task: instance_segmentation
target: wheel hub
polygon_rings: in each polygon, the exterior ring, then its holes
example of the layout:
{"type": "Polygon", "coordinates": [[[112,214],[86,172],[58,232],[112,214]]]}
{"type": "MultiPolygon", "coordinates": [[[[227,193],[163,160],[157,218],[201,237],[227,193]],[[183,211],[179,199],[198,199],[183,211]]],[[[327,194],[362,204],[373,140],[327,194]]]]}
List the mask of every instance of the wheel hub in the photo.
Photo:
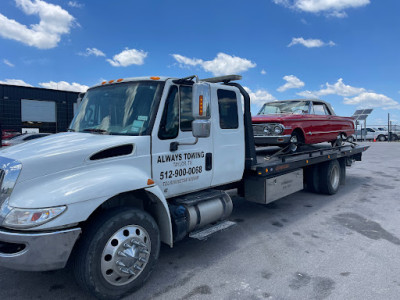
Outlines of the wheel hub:
{"type": "Polygon", "coordinates": [[[151,250],[151,245],[150,238],[146,230],[140,226],[134,225],[130,225],[120,229],[111,236],[104,248],[101,260],[101,271],[103,276],[110,284],[119,286],[127,284],[136,279],[144,269],[148,262],[151,250]]]}

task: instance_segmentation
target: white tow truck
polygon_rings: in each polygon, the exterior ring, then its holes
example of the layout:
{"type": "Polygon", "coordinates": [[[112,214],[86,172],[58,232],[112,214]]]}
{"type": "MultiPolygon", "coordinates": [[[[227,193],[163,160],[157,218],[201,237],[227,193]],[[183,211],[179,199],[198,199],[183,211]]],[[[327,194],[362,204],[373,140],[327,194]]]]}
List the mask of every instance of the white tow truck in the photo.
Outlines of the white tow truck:
{"type": "Polygon", "coordinates": [[[368,148],[352,144],[334,147],[328,146],[309,147],[295,153],[273,152],[268,149],[256,150],[252,130],[249,96],[240,84],[231,82],[241,77],[232,75],[200,80],[195,75],[185,78],[143,77],[104,82],[89,89],[82,100],[80,107],[70,126],[69,132],[57,134],[0,151],[0,266],[16,270],[43,271],[64,268],[68,262],[72,265],[78,283],[98,298],[116,299],[131,293],[142,285],[149,276],[158,259],[161,242],[170,246],[187,236],[200,238],[234,224],[228,220],[234,205],[227,190],[234,189],[248,201],[265,204],[305,188],[323,194],[335,194],[344,181],[346,168],[356,160],[360,161],[362,153],[368,148]]]}

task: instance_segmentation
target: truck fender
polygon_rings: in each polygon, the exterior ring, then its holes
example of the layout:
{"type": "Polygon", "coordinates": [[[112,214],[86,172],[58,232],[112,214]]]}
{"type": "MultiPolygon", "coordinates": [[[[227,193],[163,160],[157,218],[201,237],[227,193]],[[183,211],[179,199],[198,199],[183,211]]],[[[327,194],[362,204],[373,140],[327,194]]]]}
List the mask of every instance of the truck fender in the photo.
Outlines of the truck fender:
{"type": "Polygon", "coordinates": [[[161,190],[158,186],[152,186],[154,187],[145,188],[145,191],[149,193],[150,198],[157,203],[155,211],[156,217],[156,222],[158,223],[161,237],[161,241],[167,244],[171,247],[173,247],[173,234],[171,220],[170,213],[167,202],[161,190]]]}

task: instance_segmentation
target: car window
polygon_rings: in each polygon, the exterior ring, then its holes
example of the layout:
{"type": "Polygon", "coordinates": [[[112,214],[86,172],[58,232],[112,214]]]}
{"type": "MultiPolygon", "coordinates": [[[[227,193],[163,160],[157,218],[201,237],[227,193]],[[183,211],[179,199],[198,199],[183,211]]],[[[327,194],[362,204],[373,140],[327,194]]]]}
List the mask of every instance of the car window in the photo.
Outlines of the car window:
{"type": "Polygon", "coordinates": [[[366,128],[368,132],[376,132],[374,130],[370,128],[366,128]]]}
{"type": "Polygon", "coordinates": [[[324,106],[326,106],[322,103],[314,103],[313,106],[314,114],[317,115],[327,115],[326,110],[324,106]]]}

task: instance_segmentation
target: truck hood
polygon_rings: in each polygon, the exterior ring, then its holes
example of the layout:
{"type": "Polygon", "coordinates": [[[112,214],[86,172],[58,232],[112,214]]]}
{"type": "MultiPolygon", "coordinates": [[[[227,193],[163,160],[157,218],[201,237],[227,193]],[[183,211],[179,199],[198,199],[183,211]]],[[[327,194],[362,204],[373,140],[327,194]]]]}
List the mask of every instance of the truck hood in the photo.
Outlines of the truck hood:
{"type": "Polygon", "coordinates": [[[22,170],[19,179],[20,182],[42,176],[47,175],[81,166],[90,163],[97,163],[88,159],[94,154],[100,151],[114,147],[129,144],[136,144],[141,140],[150,139],[146,136],[130,136],[104,135],[89,133],[78,133],[70,132],[68,133],[61,133],[52,135],[28,142],[10,147],[0,151],[0,156],[16,160],[22,163],[22,170]]]}

